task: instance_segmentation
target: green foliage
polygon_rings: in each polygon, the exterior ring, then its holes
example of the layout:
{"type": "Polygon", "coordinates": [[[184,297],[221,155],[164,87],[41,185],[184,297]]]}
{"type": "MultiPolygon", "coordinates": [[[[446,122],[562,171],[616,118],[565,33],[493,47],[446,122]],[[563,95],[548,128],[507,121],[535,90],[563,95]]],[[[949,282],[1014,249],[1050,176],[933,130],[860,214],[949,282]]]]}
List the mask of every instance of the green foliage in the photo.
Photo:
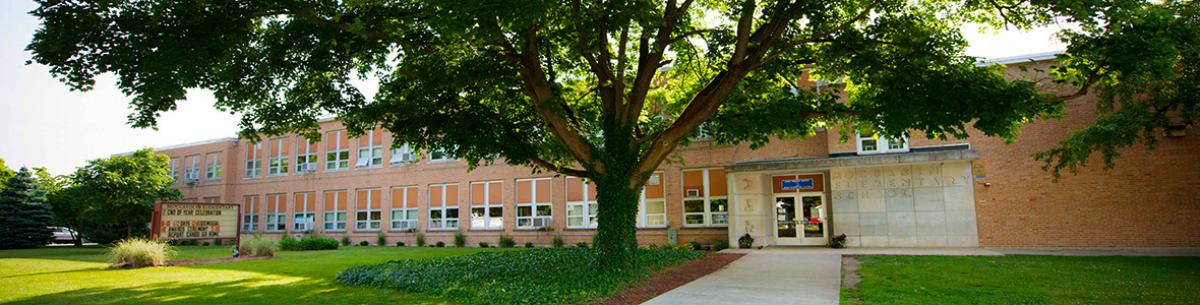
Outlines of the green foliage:
{"type": "Polygon", "coordinates": [[[255,234],[251,236],[242,238],[238,247],[239,251],[242,255],[263,256],[274,256],[275,252],[279,247],[276,241],[261,234],[255,234]]]}
{"type": "Polygon", "coordinates": [[[358,246],[368,246],[371,244],[367,241],[365,240],[358,242],[358,246]]]}
{"type": "Polygon", "coordinates": [[[533,248],[534,246],[535,245],[531,242],[527,242],[524,244],[525,248],[533,248]]]}
{"type": "Polygon", "coordinates": [[[490,243],[481,241],[478,244],[480,248],[488,248],[489,246],[489,244],[490,243]]]}
{"type": "Polygon", "coordinates": [[[699,250],[703,249],[703,245],[700,242],[696,241],[689,241],[688,244],[692,250],[699,250]]]}
{"type": "Polygon", "coordinates": [[[745,249],[750,248],[752,247],[754,240],[754,238],[750,236],[751,235],[747,233],[742,236],[738,239],[739,248],[745,249]]]}
{"type": "Polygon", "coordinates": [[[505,235],[501,235],[499,238],[499,242],[498,243],[500,247],[505,248],[512,248],[515,246],[515,242],[513,238],[509,236],[505,235]]]}
{"type": "Polygon", "coordinates": [[[205,241],[200,245],[205,246],[210,246],[210,242],[209,241],[205,241]]]}
{"type": "Polygon", "coordinates": [[[425,237],[423,233],[418,233],[416,236],[416,244],[418,247],[422,247],[426,245],[426,242],[425,237]]]}
{"type": "Polygon", "coordinates": [[[377,234],[376,244],[379,246],[386,246],[387,244],[387,238],[382,232],[377,234]]]}
{"type": "Polygon", "coordinates": [[[578,242],[575,244],[576,248],[582,248],[584,249],[589,248],[589,244],[586,242],[580,241],[582,242],[578,242]]]}
{"type": "Polygon", "coordinates": [[[398,260],[382,264],[353,267],[338,274],[337,281],[346,285],[400,290],[406,292],[434,295],[469,304],[574,304],[591,303],[609,297],[626,285],[647,277],[654,271],[702,257],[701,252],[666,249],[642,249],[637,252],[642,267],[624,272],[597,271],[594,266],[595,257],[590,249],[575,248],[555,249],[544,248],[515,251],[483,252],[469,255],[421,260],[398,260]]]}
{"type": "MultiPolygon", "coordinates": [[[[0,157],[0,181],[8,181],[15,173],[13,170],[6,166],[4,160],[0,157]]],[[[0,186],[0,191],[2,191],[5,186],[0,186]]]]}
{"type": "Polygon", "coordinates": [[[334,250],[339,248],[339,241],[335,239],[327,237],[311,236],[306,236],[298,240],[290,237],[283,237],[279,242],[279,248],[284,251],[298,251],[321,250],[334,250]]]}
{"type": "Polygon", "coordinates": [[[352,243],[351,239],[346,235],[343,235],[341,239],[341,244],[344,246],[350,246],[352,243]]]}
{"type": "Polygon", "coordinates": [[[464,234],[460,231],[456,231],[458,232],[455,232],[453,241],[455,247],[464,247],[466,243],[466,239],[464,234]]]}
{"type": "Polygon", "coordinates": [[[41,186],[36,182],[27,168],[22,168],[3,183],[4,187],[0,192],[0,249],[29,248],[44,246],[54,240],[50,227],[55,224],[51,210],[47,203],[46,195],[41,186]]]}
{"type": "Polygon", "coordinates": [[[720,251],[726,249],[728,249],[730,245],[729,245],[728,241],[727,241],[723,239],[717,239],[719,240],[715,240],[712,244],[712,250],[715,251],[720,251]]]}
{"type": "Polygon", "coordinates": [[[555,235],[552,240],[552,246],[555,248],[561,248],[563,247],[565,243],[563,239],[559,235],[555,235]]]}
{"type": "Polygon", "coordinates": [[[155,202],[162,200],[175,200],[180,198],[180,192],[171,188],[174,178],[168,175],[169,156],[155,153],[150,149],[142,149],[126,155],[118,155],[89,161],[87,165],[76,170],[70,180],[70,185],[62,190],[54,202],[58,218],[79,223],[74,228],[90,241],[105,244],[129,237],[145,236],[149,234],[148,226],[155,202]]]}
{"type": "Polygon", "coordinates": [[[445,245],[446,244],[442,241],[438,241],[435,243],[436,247],[444,247],[445,245]]]}
{"type": "Polygon", "coordinates": [[[397,247],[404,247],[406,245],[405,242],[401,241],[397,241],[396,244],[397,247]]]}
{"type": "Polygon", "coordinates": [[[169,259],[178,253],[170,245],[165,242],[145,239],[136,237],[122,240],[117,243],[108,249],[108,256],[113,262],[115,266],[141,267],[166,265],[169,259]]]}
{"type": "Polygon", "coordinates": [[[283,251],[297,251],[301,250],[301,244],[300,240],[288,235],[284,235],[278,242],[279,249],[283,251]]]}

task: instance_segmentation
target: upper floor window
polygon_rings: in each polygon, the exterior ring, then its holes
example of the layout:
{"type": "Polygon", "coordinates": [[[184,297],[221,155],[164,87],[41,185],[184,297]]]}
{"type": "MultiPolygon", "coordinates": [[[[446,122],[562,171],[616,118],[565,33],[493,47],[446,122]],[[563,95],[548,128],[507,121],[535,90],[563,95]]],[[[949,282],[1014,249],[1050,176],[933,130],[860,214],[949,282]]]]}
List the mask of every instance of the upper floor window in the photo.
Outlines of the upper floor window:
{"type": "Polygon", "coordinates": [[[206,155],[206,164],[205,177],[209,180],[213,180],[220,179],[223,173],[223,167],[220,160],[220,153],[210,153],[206,155]]]}
{"type": "Polygon", "coordinates": [[[197,155],[187,156],[187,162],[188,164],[184,174],[185,182],[190,183],[194,183],[200,180],[200,176],[201,156],[197,155]]]}
{"type": "Polygon", "coordinates": [[[255,144],[247,146],[246,157],[245,177],[251,178],[260,176],[261,170],[261,143],[255,143],[255,144]]]}
{"type": "Polygon", "coordinates": [[[176,158],[172,158],[169,160],[168,169],[168,175],[173,179],[178,179],[179,172],[178,170],[178,166],[179,160],[176,158]]]}
{"type": "Polygon", "coordinates": [[[349,161],[348,138],[345,130],[330,131],[326,133],[325,141],[326,145],[326,170],[340,170],[349,168],[349,161]]]}
{"type": "Polygon", "coordinates": [[[551,178],[538,178],[536,179],[524,179],[516,181],[517,190],[516,211],[516,227],[519,229],[528,229],[547,228],[552,227],[552,223],[551,182],[551,178]]]}
{"type": "Polygon", "coordinates": [[[456,159],[453,153],[454,149],[451,147],[447,147],[443,148],[432,148],[430,151],[430,162],[441,161],[448,161],[456,159]]]}
{"type": "Polygon", "coordinates": [[[289,149],[288,141],[284,138],[277,138],[269,141],[268,156],[268,175],[273,176],[287,175],[289,166],[288,163],[289,159],[286,153],[289,149]]]}
{"type": "Polygon", "coordinates": [[[698,170],[686,170],[682,172],[683,182],[684,226],[728,226],[728,210],[727,189],[725,173],[719,169],[700,169],[698,170]]]}
{"type": "Polygon", "coordinates": [[[382,130],[378,128],[374,128],[366,131],[367,132],[358,138],[358,158],[356,164],[356,168],[373,167],[377,167],[383,164],[382,130]]]}
{"type": "Polygon", "coordinates": [[[909,151],[909,145],[907,135],[896,138],[890,138],[884,137],[870,130],[864,130],[857,133],[857,140],[858,154],[873,154],[882,153],[905,152],[909,151]]]}
{"type": "Polygon", "coordinates": [[[306,138],[300,137],[297,141],[296,173],[315,172],[317,168],[318,156],[317,149],[319,148],[306,138]]]}
{"type": "Polygon", "coordinates": [[[400,147],[392,149],[391,152],[391,158],[390,163],[393,164],[404,163],[409,162],[413,162],[417,161],[417,156],[411,148],[409,144],[405,144],[400,147]]]}
{"type": "Polygon", "coordinates": [[[665,203],[665,191],[663,177],[663,173],[655,173],[649,177],[641,195],[639,206],[637,221],[638,226],[643,227],[663,227],[667,225],[665,203]]]}
{"type": "Polygon", "coordinates": [[[503,229],[503,205],[501,200],[502,196],[502,183],[499,181],[491,181],[489,182],[473,182],[470,184],[471,194],[471,229],[494,230],[498,230],[503,229]]]}

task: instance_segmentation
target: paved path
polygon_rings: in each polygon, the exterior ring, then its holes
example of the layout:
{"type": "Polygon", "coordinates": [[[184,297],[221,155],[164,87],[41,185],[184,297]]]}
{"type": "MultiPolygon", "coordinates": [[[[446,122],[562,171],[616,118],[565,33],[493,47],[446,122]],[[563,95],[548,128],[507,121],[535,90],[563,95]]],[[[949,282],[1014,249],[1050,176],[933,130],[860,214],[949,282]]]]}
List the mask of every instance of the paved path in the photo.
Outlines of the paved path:
{"type": "Polygon", "coordinates": [[[830,253],[802,253],[783,251],[760,251],[750,253],[720,270],[672,290],[645,303],[657,305],[670,304],[762,304],[783,305],[787,304],[822,305],[839,304],[841,255],[830,253]]]}

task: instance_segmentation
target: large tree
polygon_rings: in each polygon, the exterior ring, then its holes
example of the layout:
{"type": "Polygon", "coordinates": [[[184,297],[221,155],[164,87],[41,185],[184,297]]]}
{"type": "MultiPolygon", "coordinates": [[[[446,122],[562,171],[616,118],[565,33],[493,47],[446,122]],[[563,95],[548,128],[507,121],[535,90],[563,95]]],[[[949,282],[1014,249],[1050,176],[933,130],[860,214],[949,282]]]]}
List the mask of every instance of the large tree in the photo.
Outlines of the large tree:
{"type": "Polygon", "coordinates": [[[0,249],[31,248],[43,246],[51,242],[54,237],[50,227],[54,225],[52,214],[46,200],[46,194],[29,169],[24,167],[3,182],[5,186],[0,193],[0,249]]]}
{"type": "Polygon", "coordinates": [[[56,196],[54,209],[62,221],[72,223],[73,228],[90,241],[105,244],[129,237],[147,237],[154,205],[156,201],[180,198],[180,193],[170,187],[174,180],[168,173],[169,156],[156,153],[147,148],[125,155],[119,155],[90,161],[73,174],[69,185],[56,196]]]}
{"type": "Polygon", "coordinates": [[[1197,8],[1193,1],[941,0],[642,1],[236,0],[89,1],[43,0],[33,14],[43,22],[29,47],[36,60],[74,89],[90,90],[97,74],[116,73],[119,87],[132,97],[131,125],[152,128],[161,112],[173,110],[190,87],[213,90],[218,108],[242,115],[242,135],[299,133],[315,137],[319,117],[333,113],[355,132],[379,124],[396,134],[396,144],[449,150],[474,166],[497,160],[590,179],[597,184],[600,215],[595,247],[602,267],[623,268],[634,265],[636,196],[646,180],[703,123],[719,143],[751,142],[756,148],[774,137],[790,138],[812,134],[819,125],[871,127],[892,138],[914,129],[934,138],[965,137],[970,128],[1011,140],[1025,122],[1060,115],[1064,100],[1100,89],[1102,114],[1094,129],[1084,130],[1042,156],[1053,170],[1076,167],[1095,150],[1114,157],[1116,148],[1154,140],[1153,131],[1169,124],[1196,122],[1197,8]],[[1076,25],[1062,36],[1069,47],[1051,76],[1079,90],[1061,97],[1039,92],[1033,79],[1005,79],[1001,67],[983,65],[962,53],[967,43],[957,28],[970,23],[1026,29],[1058,22],[1076,25]],[[805,76],[845,84],[826,91],[796,85],[805,76]],[[351,81],[363,78],[377,80],[379,91],[367,98],[351,81]]]}

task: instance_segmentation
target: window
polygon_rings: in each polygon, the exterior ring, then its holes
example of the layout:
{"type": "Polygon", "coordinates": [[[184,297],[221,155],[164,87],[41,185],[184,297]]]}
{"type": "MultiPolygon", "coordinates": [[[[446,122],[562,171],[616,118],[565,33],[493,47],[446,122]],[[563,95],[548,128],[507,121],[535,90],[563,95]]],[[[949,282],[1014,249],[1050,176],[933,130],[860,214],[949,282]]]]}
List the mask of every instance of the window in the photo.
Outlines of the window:
{"type": "Polygon", "coordinates": [[[323,229],[326,231],[342,231],[346,229],[346,210],[347,192],[343,190],[327,191],[325,193],[323,221],[323,229]]]}
{"type": "Polygon", "coordinates": [[[897,138],[890,138],[879,137],[873,130],[862,130],[857,136],[858,154],[871,154],[882,153],[905,152],[909,152],[909,147],[907,135],[897,138]]]}
{"type": "Polygon", "coordinates": [[[289,167],[288,163],[289,159],[286,153],[289,149],[288,141],[284,138],[277,138],[269,141],[268,156],[268,176],[280,176],[287,175],[289,167]]]}
{"type": "Polygon", "coordinates": [[[456,159],[453,154],[455,149],[450,147],[443,148],[434,148],[430,150],[430,162],[445,161],[451,161],[456,159]]]}
{"type": "Polygon", "coordinates": [[[667,226],[665,203],[665,190],[664,186],[663,173],[655,173],[650,177],[642,191],[638,212],[637,223],[639,227],[663,227],[667,226]]]}
{"type": "Polygon", "coordinates": [[[708,122],[704,122],[699,125],[694,132],[694,137],[693,135],[692,140],[698,141],[711,140],[712,136],[709,130],[708,122]]]}
{"type": "Polygon", "coordinates": [[[567,200],[566,204],[567,208],[567,228],[595,228],[597,225],[598,205],[596,201],[596,189],[594,184],[584,178],[570,177],[565,178],[567,200]]]}
{"type": "Polygon", "coordinates": [[[393,187],[391,193],[391,230],[415,230],[417,227],[418,215],[417,204],[418,190],[417,186],[393,187]]]}
{"type": "Polygon", "coordinates": [[[356,193],[356,204],[355,231],[376,231],[381,229],[381,217],[382,213],[381,206],[381,190],[377,188],[371,189],[359,189],[356,193]]]}
{"type": "Polygon", "coordinates": [[[273,232],[278,232],[286,230],[287,226],[286,221],[287,215],[286,210],[287,208],[286,193],[279,193],[277,194],[267,194],[267,201],[265,219],[266,226],[264,231],[273,232]]]}
{"type": "Polygon", "coordinates": [[[457,194],[458,196],[457,184],[433,184],[428,187],[429,193],[429,229],[435,230],[458,229],[458,207],[457,194]]]}
{"type": "Polygon", "coordinates": [[[258,195],[248,195],[243,197],[242,210],[242,232],[255,232],[258,228],[259,214],[258,216],[259,199],[258,195]]]}
{"type": "Polygon", "coordinates": [[[727,188],[725,173],[720,169],[683,170],[684,220],[684,226],[728,226],[728,211],[727,188]]]}
{"type": "Polygon", "coordinates": [[[200,178],[200,167],[201,157],[197,155],[187,157],[188,166],[185,172],[185,182],[189,183],[193,183],[197,182],[200,178]]]}
{"type": "Polygon", "coordinates": [[[499,181],[492,181],[488,182],[474,182],[470,183],[471,191],[471,229],[488,230],[503,230],[503,224],[502,183],[499,181]]]}
{"type": "Polygon", "coordinates": [[[204,197],[202,198],[202,202],[209,203],[219,203],[220,201],[220,197],[218,196],[213,196],[211,197],[204,197]]]}
{"type": "Polygon", "coordinates": [[[178,166],[179,160],[176,158],[172,158],[169,160],[168,169],[168,175],[173,179],[178,179],[179,172],[178,170],[178,166]]]}
{"type": "Polygon", "coordinates": [[[206,155],[206,159],[205,176],[207,180],[213,180],[220,179],[223,173],[223,167],[220,162],[219,153],[210,153],[206,155]]]}
{"type": "Polygon", "coordinates": [[[517,188],[516,215],[516,227],[519,229],[531,229],[548,228],[552,227],[551,179],[552,178],[539,178],[535,179],[525,179],[516,181],[517,188]]]}
{"type": "Polygon", "coordinates": [[[391,158],[390,163],[393,164],[413,162],[417,161],[416,155],[408,144],[405,144],[400,147],[391,150],[391,158]]]}
{"type": "Polygon", "coordinates": [[[246,157],[245,178],[252,178],[260,176],[261,170],[261,160],[258,159],[261,157],[261,143],[255,143],[255,144],[247,146],[246,157]]]}
{"type": "Polygon", "coordinates": [[[337,130],[326,133],[325,141],[326,145],[326,170],[340,170],[349,168],[349,155],[347,134],[345,130],[337,130]]]}
{"type": "Polygon", "coordinates": [[[295,193],[294,197],[293,214],[293,231],[302,232],[311,231],[314,227],[316,208],[316,194],[313,192],[305,192],[303,193],[295,193]]]}
{"type": "Polygon", "coordinates": [[[377,167],[383,164],[382,129],[375,128],[367,130],[365,134],[358,138],[358,157],[355,168],[377,167]]]}
{"type": "Polygon", "coordinates": [[[296,173],[316,172],[317,167],[317,159],[318,155],[316,151],[317,147],[314,146],[312,142],[305,138],[301,137],[297,141],[296,173]]]}

